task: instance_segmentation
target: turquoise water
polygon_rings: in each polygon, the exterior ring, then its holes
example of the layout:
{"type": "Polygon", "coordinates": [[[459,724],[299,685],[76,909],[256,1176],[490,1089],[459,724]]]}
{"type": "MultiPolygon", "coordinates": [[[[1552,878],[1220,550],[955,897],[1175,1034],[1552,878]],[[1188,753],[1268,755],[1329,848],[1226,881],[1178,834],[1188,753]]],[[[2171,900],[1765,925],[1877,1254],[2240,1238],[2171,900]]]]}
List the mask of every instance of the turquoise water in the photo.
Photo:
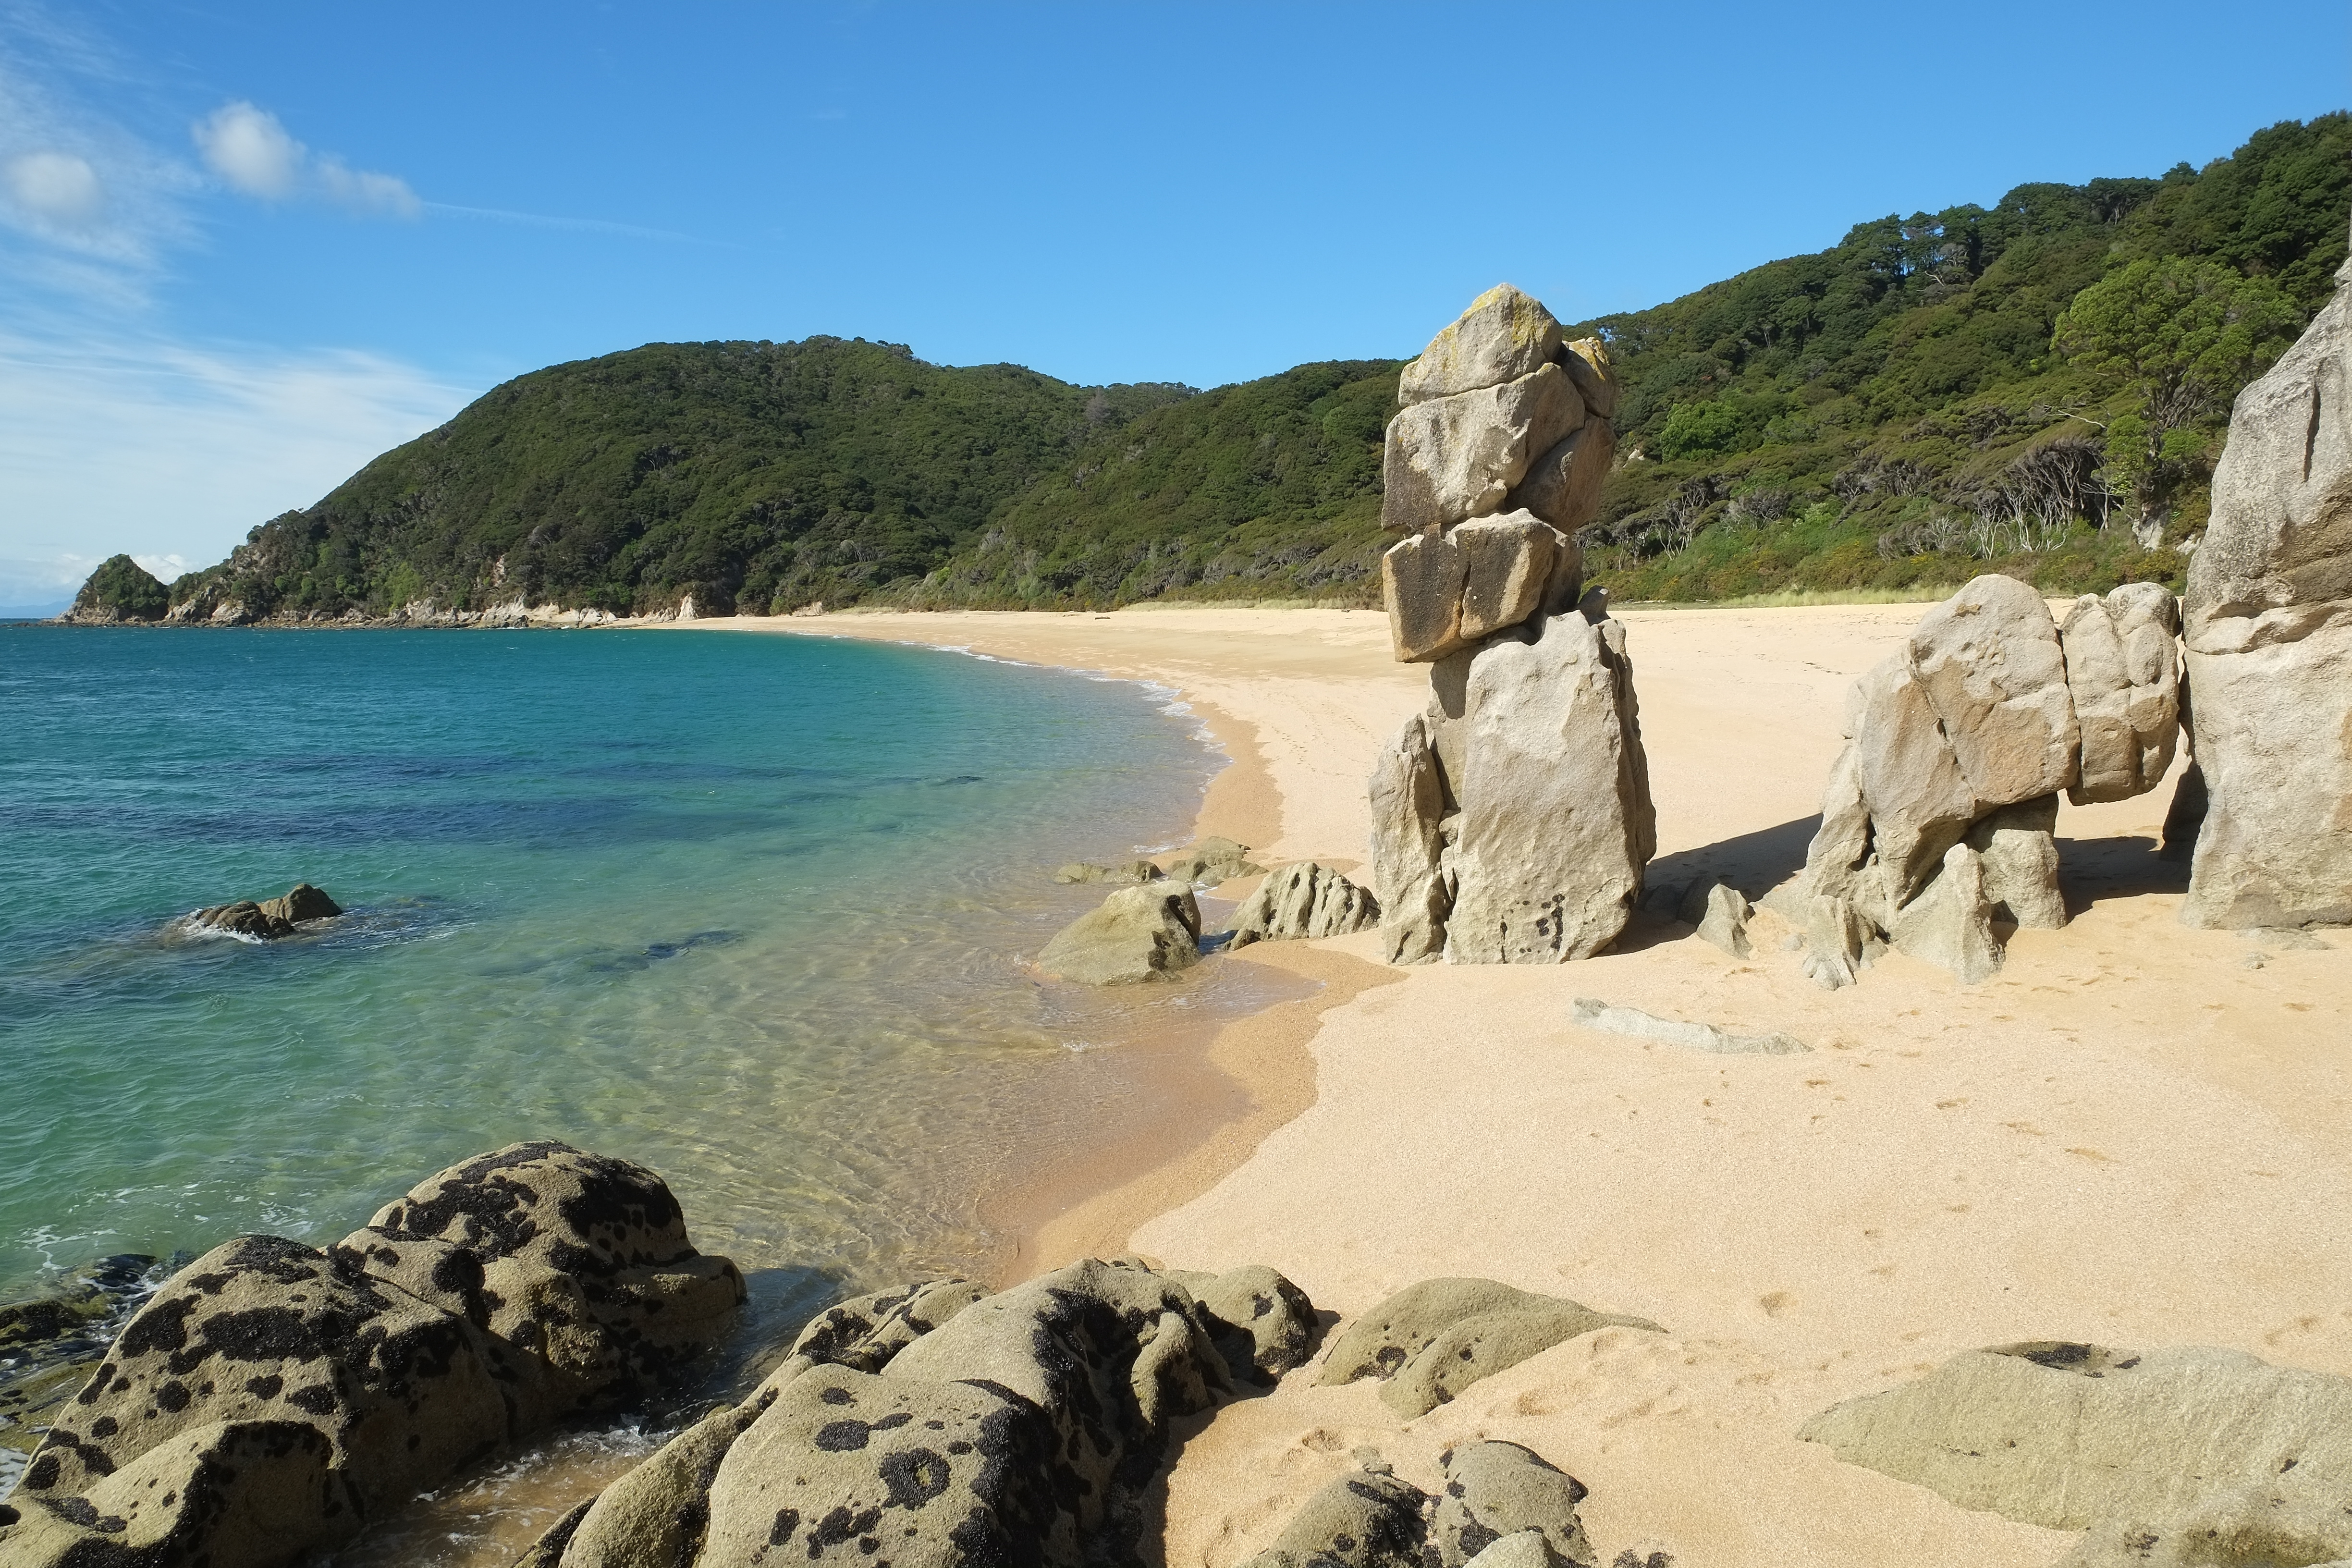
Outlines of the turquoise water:
{"type": "Polygon", "coordinates": [[[198,1251],[247,1229],[329,1243],[426,1173],[518,1138],[557,1137],[651,1164],[679,1192],[698,1245],[744,1264],[761,1313],[783,1321],[826,1295],[926,1270],[973,1268],[990,1247],[976,1205],[1024,1156],[1078,1135],[1131,1087],[1077,1050],[1222,1005],[1216,979],[1116,996],[1038,983],[1020,961],[1100,892],[1054,888],[1047,868],[1165,844],[1184,832],[1215,759],[1164,692],[894,645],[720,633],[186,632],[0,626],[0,1300],[29,1291],[47,1271],[106,1253],[198,1251]],[[200,905],[279,893],[298,879],[321,885],[351,912],[301,937],[267,945],[184,934],[173,921],[200,905]]]}

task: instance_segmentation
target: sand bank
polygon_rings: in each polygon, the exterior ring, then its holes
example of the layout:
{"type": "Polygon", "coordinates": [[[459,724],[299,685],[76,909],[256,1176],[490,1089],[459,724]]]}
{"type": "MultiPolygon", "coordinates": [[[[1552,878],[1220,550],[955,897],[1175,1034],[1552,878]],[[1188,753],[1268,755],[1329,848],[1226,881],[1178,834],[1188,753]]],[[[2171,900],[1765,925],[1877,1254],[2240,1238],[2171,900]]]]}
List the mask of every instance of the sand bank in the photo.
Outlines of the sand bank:
{"type": "MultiPolygon", "coordinates": [[[[1248,1087],[1250,1109],[1204,1142],[1042,1228],[1025,1262],[1110,1248],[1134,1215],[1133,1248],[1178,1267],[1271,1262],[1342,1315],[1429,1275],[1478,1274],[1662,1321],[1666,1336],[1610,1330],[1538,1355],[1413,1423],[1399,1423],[1365,1385],[1321,1391],[1296,1373],[1275,1396],[1226,1407],[1187,1441],[1169,1485],[1169,1563],[1223,1568],[1266,1542],[1299,1500],[1369,1441],[1426,1488],[1444,1447],[1479,1435],[1527,1442],[1592,1488],[1584,1518],[1602,1560],[1663,1549],[1679,1568],[1759,1563],[2023,1565],[2053,1562],[2072,1538],[1962,1510],[1793,1439],[1800,1422],[1826,1405],[1908,1378],[1959,1348],[2031,1338],[2231,1345],[2279,1362],[2352,1374],[2352,938],[2291,951],[2176,923],[2185,868],[2153,853],[2169,787],[2135,801],[2061,812],[2068,929],[2018,933],[2001,974],[1976,989],[1895,954],[1850,991],[1821,993],[1770,939],[1738,963],[1671,923],[1641,921],[1612,953],[1561,969],[1377,968],[1369,936],[1281,951],[1334,982],[1324,994],[1229,1029],[1217,1059],[1248,1087]],[[1583,1030],[1568,1020],[1579,995],[1808,1040],[1806,1056],[1721,1058],[1583,1030]]],[[[1169,683],[1213,717],[1237,756],[1202,818],[1279,858],[1361,858],[1371,749],[1422,700],[1422,673],[1390,663],[1383,618],[1365,612],[1202,609],[1085,616],[848,616],[745,627],[945,645],[1169,683]]],[[[1900,640],[1924,605],[1627,613],[1660,826],[1654,883],[1708,875],[1760,886],[1801,863],[1849,682],[1900,640]]]]}

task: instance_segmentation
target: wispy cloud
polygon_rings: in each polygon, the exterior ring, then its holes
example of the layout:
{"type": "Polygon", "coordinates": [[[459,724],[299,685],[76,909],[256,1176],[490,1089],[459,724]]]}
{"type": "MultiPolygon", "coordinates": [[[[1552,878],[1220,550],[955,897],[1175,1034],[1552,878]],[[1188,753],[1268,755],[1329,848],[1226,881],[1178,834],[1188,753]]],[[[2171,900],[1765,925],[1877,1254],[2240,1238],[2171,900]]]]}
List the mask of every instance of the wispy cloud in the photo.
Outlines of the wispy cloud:
{"type": "Polygon", "coordinates": [[[257,524],[284,510],[310,504],[380,452],[442,424],[476,394],[395,361],[357,353],[288,353],[237,344],[194,345],[149,337],[52,338],[0,326],[0,605],[37,605],[68,595],[100,559],[129,552],[163,578],[220,559],[257,524]]]}
{"type": "Polygon", "coordinates": [[[550,216],[501,209],[478,207],[435,202],[422,203],[424,210],[434,215],[513,224],[526,226],[612,235],[617,237],[680,244],[721,246],[725,243],[679,232],[604,220],[550,216]]]}
{"type": "Polygon", "coordinates": [[[208,168],[233,191],[270,202],[318,197],[358,213],[415,218],[423,205],[405,181],[394,175],[351,169],[339,156],[316,153],[290,135],[275,115],[247,100],[228,102],[192,127],[192,136],[208,168]]]}
{"type": "Polygon", "coordinates": [[[0,268],[29,282],[119,301],[138,293],[166,247],[185,238],[191,230],[181,202],[196,183],[194,172],[75,96],[77,84],[114,80],[118,73],[100,44],[38,13],[10,5],[0,8],[0,268]]]}

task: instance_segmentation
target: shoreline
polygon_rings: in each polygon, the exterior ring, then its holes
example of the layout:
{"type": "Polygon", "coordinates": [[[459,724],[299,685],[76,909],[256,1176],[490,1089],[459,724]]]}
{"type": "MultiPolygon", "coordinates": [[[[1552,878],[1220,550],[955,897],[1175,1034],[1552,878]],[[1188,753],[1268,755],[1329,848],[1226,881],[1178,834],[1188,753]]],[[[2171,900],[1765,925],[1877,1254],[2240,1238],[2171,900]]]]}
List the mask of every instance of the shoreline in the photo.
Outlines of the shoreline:
{"type": "MultiPolygon", "coordinates": [[[[1781,1562],[1856,1568],[2043,1568],[2074,1543],[2068,1533],[1963,1509],[1797,1437],[1832,1405],[1910,1382],[1961,1352],[2031,1340],[2144,1351],[2215,1345],[2280,1365],[2352,1376],[2352,941],[2335,933],[2300,944],[2179,924],[2187,867],[2157,855],[2170,784],[2118,804],[2061,807],[2057,833],[2069,925],[2014,933],[1999,973],[1974,987],[1895,951],[1850,989],[1824,993],[1803,975],[1775,914],[1759,915],[1752,956],[1734,960],[1678,923],[1640,915],[1612,950],[1572,965],[1374,967],[1372,937],[1267,946],[1387,983],[1255,1016],[1220,1036],[1222,1060],[1260,1083],[1259,1116],[1205,1143],[1189,1176],[1180,1157],[1078,1198],[1037,1223],[1022,1261],[1116,1247],[1181,1269],[1271,1264],[1342,1321],[1421,1279],[1478,1277],[1666,1325],[1663,1333],[1606,1329],[1529,1358],[1421,1417],[1402,1420],[1368,1384],[1318,1387],[1314,1363],[1187,1431],[1167,1480],[1165,1560],[1186,1568],[1234,1568],[1369,1445],[1423,1491],[1442,1487],[1444,1452],[1479,1437],[1523,1443],[1591,1489],[1580,1511],[1601,1563],[1663,1551],[1681,1568],[1781,1562]],[[1725,1057],[1592,1031],[1574,1021],[1576,998],[1799,1038],[1805,1054],[1725,1057]]],[[[1925,605],[1625,612],[1659,828],[1653,886],[1721,879],[1758,894],[1802,864],[1853,679],[1904,641],[1925,605]]],[[[1391,663],[1384,624],[1360,612],[848,616],[775,629],[982,648],[1033,662],[1155,679],[1253,727],[1278,828],[1260,863],[1350,850],[1369,826],[1362,782],[1374,749],[1424,699],[1426,672],[1391,663]]]]}
{"type": "MultiPolygon", "coordinates": [[[[1275,984],[1309,983],[1314,990],[1166,1040],[1163,1048],[1127,1045],[1135,1081],[1155,1102],[1150,1120],[1017,1168],[1003,1186],[982,1195],[977,1215],[983,1227],[1000,1237],[986,1283],[998,1289],[1086,1257],[1113,1257],[1129,1251],[1128,1237],[1146,1222],[1204,1194],[1247,1162],[1265,1138],[1315,1104],[1317,1081],[1309,1044],[1326,1014],[1372,989],[1400,982],[1403,973],[1322,943],[1256,943],[1247,955],[1218,954],[1210,962],[1262,966],[1275,984]]],[[[667,629],[714,630],[880,641],[994,658],[1170,689],[1229,762],[1212,777],[1184,842],[1222,835],[1262,850],[1283,840],[1285,797],[1265,756],[1260,727],[1200,693],[1173,668],[1111,668],[1069,657],[1041,657],[1036,636],[1014,625],[972,639],[897,634],[946,616],[1014,616],[1092,623],[1111,617],[1108,612],[866,612],[855,617],[734,617],[654,623],[667,629]]],[[[1312,857],[1351,869],[1360,857],[1330,847],[1312,857]]],[[[1256,882],[1251,878],[1227,885],[1244,895],[1256,882]]]]}

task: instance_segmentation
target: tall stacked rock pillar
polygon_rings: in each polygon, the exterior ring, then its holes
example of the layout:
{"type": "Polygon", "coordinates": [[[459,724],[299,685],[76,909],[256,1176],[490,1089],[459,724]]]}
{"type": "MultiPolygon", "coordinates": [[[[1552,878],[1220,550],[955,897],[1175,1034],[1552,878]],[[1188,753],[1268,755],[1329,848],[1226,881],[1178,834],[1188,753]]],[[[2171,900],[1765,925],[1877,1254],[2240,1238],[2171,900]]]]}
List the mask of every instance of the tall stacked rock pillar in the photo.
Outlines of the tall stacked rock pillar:
{"type": "Polygon", "coordinates": [[[2196,756],[2208,798],[2181,918],[2191,925],[2228,928],[2352,924],[2352,263],[2337,273],[2339,289],[2279,364],[2239,395],[2213,485],[2212,518],[2189,570],[2184,626],[2196,756]]]}
{"type": "Polygon", "coordinates": [[[1614,450],[1615,384],[1598,340],[1568,342],[1543,305],[1507,284],[1484,294],[1404,369],[1385,447],[1383,525],[1403,537],[1383,555],[1383,586],[1397,660],[1431,665],[1431,700],[1385,748],[1370,781],[1373,870],[1391,962],[1557,963],[1598,952],[1621,932],[1639,896],[1655,828],[1623,625],[1607,616],[1604,594],[1583,595],[1578,531],[1591,521],[1614,450]]]}

